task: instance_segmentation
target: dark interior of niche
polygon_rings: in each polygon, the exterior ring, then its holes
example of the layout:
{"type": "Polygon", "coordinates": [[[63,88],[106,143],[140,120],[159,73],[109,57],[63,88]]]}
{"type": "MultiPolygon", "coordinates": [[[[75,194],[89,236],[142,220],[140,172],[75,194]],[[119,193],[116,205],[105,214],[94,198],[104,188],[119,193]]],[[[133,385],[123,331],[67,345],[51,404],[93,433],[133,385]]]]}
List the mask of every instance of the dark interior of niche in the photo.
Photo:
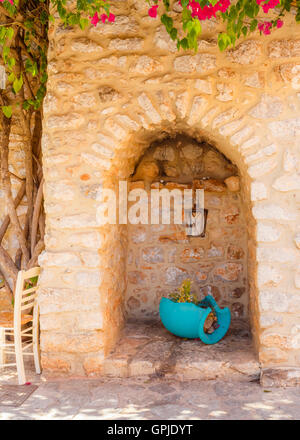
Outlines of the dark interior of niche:
{"type": "Polygon", "coordinates": [[[199,141],[185,134],[178,134],[175,136],[171,136],[164,139],[152,142],[139,159],[135,166],[134,171],[130,177],[131,181],[144,180],[168,182],[189,183],[196,179],[213,179],[222,182],[228,177],[238,175],[238,169],[229,159],[216,148],[205,141],[199,141]]]}

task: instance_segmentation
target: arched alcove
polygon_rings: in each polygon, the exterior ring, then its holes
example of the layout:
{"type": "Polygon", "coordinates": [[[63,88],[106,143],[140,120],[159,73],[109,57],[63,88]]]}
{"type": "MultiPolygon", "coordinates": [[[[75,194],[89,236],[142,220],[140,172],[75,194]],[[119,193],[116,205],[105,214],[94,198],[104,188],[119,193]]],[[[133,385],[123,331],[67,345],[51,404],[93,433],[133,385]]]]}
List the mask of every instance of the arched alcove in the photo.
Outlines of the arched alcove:
{"type": "MultiPolygon", "coordinates": [[[[119,176],[109,181],[111,186],[117,188],[120,180],[127,183],[128,194],[133,190],[144,190],[148,197],[148,224],[130,224],[114,226],[113,241],[118,237],[122,263],[112,267],[117,287],[114,293],[117,307],[108,306],[110,315],[106,318],[110,325],[110,334],[122,328],[121,337],[115,333],[115,340],[104,363],[104,372],[108,374],[144,374],[130,359],[133,354],[131,344],[135,346],[134,353],[143,352],[143,344],[147,345],[153,336],[153,347],[160,337],[166,342],[170,337],[159,321],[159,300],[178,288],[185,279],[192,280],[192,291],[200,301],[206,294],[212,294],[222,307],[229,306],[232,316],[232,322],[228,337],[210,353],[210,361],[217,362],[221,356],[230,364],[238,360],[238,368],[245,369],[245,364],[250,365],[249,376],[258,372],[253,338],[257,331],[257,315],[255,309],[256,285],[254,241],[255,223],[251,214],[251,204],[246,184],[247,178],[235,163],[228,159],[225,154],[203,136],[192,137],[184,132],[169,132],[164,131],[148,137],[146,133],[135,139],[136,151],[132,159],[130,153],[127,161],[119,161],[128,168],[118,166],[119,176]],[[166,224],[151,224],[151,189],[181,189],[197,189],[204,189],[204,206],[207,210],[206,229],[202,236],[189,236],[186,231],[186,225],[166,224]],[[119,367],[120,357],[126,366],[119,367]],[[147,143],[141,142],[140,139],[147,139],[147,143]]],[[[145,369],[147,373],[155,371],[154,362],[145,369]]],[[[203,343],[199,349],[199,357],[203,360],[203,343]]],[[[167,347],[162,357],[170,355],[167,347]]],[[[128,210],[137,200],[128,204],[128,210]]],[[[107,183],[111,176],[107,173],[107,183]]],[[[120,151],[118,157],[123,157],[120,151]]]]}

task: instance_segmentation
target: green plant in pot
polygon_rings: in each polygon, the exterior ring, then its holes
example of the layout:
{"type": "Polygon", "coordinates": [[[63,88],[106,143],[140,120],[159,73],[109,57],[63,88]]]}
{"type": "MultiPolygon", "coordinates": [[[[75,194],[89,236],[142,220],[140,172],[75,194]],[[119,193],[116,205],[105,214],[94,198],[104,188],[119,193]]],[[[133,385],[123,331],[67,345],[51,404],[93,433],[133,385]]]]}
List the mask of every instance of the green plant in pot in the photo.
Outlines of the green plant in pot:
{"type": "Polygon", "coordinates": [[[191,292],[191,280],[184,280],[178,291],[170,294],[168,298],[163,297],[160,302],[160,307],[159,311],[161,320],[166,329],[177,336],[194,339],[199,337],[205,344],[214,344],[223,338],[227,332],[231,321],[230,310],[226,307],[221,309],[215,300],[211,295],[207,295],[203,300],[198,301],[196,295],[191,292]]]}

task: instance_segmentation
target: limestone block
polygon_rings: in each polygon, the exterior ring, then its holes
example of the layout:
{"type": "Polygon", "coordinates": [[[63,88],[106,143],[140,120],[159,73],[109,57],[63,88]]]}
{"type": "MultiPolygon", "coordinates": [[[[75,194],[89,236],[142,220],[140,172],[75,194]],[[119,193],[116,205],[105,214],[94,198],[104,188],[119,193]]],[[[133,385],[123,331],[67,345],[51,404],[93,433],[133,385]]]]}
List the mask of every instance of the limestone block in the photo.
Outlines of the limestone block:
{"type": "Polygon", "coordinates": [[[257,241],[260,242],[273,242],[277,241],[280,237],[281,236],[281,232],[278,227],[275,226],[270,224],[266,224],[259,222],[257,224],[257,241]]]}
{"type": "Polygon", "coordinates": [[[81,289],[68,289],[60,287],[58,288],[52,288],[40,287],[38,291],[38,300],[40,308],[40,312],[41,316],[51,314],[55,315],[57,313],[77,312],[92,311],[96,309],[100,309],[100,303],[101,299],[99,293],[99,282],[95,289],[91,289],[91,284],[85,284],[85,295],[81,289]]]}
{"type": "Polygon", "coordinates": [[[110,158],[114,157],[115,153],[115,152],[108,147],[104,145],[98,143],[94,143],[91,147],[93,150],[95,152],[105,157],[110,158]]]}
{"type": "Polygon", "coordinates": [[[165,51],[174,53],[177,52],[176,42],[171,39],[164,26],[161,26],[157,29],[154,40],[154,44],[160,49],[165,51]]]}
{"type": "Polygon", "coordinates": [[[240,190],[240,180],[238,176],[232,176],[225,179],[224,182],[229,190],[229,191],[234,192],[236,192],[240,190]]]}
{"type": "Polygon", "coordinates": [[[66,283],[70,285],[74,285],[79,287],[90,288],[99,287],[101,283],[102,279],[102,275],[99,269],[95,270],[83,271],[85,270],[76,271],[75,274],[70,271],[64,275],[62,276],[62,280],[66,283]]]}
{"type": "Polygon", "coordinates": [[[238,64],[247,65],[252,64],[258,61],[260,57],[262,52],[261,48],[261,44],[258,42],[253,40],[249,40],[242,43],[238,45],[236,49],[232,49],[226,52],[227,57],[231,61],[238,64]]]}
{"type": "Polygon", "coordinates": [[[279,70],[282,80],[287,83],[291,83],[293,89],[298,90],[300,89],[300,65],[295,63],[287,63],[289,64],[284,64],[279,67],[279,70]]]}
{"type": "Polygon", "coordinates": [[[70,229],[75,228],[79,228],[83,229],[87,227],[95,227],[100,225],[96,218],[95,214],[89,214],[84,213],[80,214],[76,214],[69,216],[64,216],[50,217],[48,221],[50,226],[54,228],[70,229]]]}
{"type": "Polygon", "coordinates": [[[192,125],[200,121],[200,117],[201,115],[205,110],[207,106],[207,100],[204,98],[200,96],[196,96],[193,101],[188,121],[188,125],[192,125]]]}
{"type": "Polygon", "coordinates": [[[110,160],[102,158],[99,157],[89,153],[81,153],[81,157],[84,162],[92,167],[101,169],[108,170],[110,169],[112,164],[111,164],[110,160]]]}
{"type": "Polygon", "coordinates": [[[239,117],[239,111],[234,108],[232,108],[228,110],[219,114],[213,121],[212,126],[212,128],[215,128],[220,125],[230,121],[231,120],[237,117],[239,117]]]}
{"type": "Polygon", "coordinates": [[[224,125],[219,128],[219,131],[222,136],[229,136],[231,135],[239,129],[243,124],[244,120],[241,118],[239,119],[224,125]]]}
{"type": "Polygon", "coordinates": [[[214,274],[216,277],[226,281],[237,281],[241,272],[242,272],[243,267],[241,264],[237,263],[226,263],[219,266],[218,265],[214,271],[214,274]]]}
{"type": "Polygon", "coordinates": [[[289,172],[295,171],[297,166],[298,164],[299,166],[299,162],[295,154],[293,154],[291,150],[287,149],[284,153],[284,158],[283,165],[284,171],[289,172]]]}
{"type": "Polygon", "coordinates": [[[143,39],[139,38],[129,38],[125,39],[115,38],[117,39],[112,39],[109,44],[109,49],[113,49],[117,51],[138,51],[142,49],[143,45],[143,39]]]}
{"type": "Polygon", "coordinates": [[[262,347],[260,350],[259,355],[259,359],[263,366],[268,365],[279,364],[287,362],[288,358],[288,354],[284,351],[278,348],[274,348],[262,347]]]}
{"type": "Polygon", "coordinates": [[[264,183],[260,182],[252,182],[251,185],[251,200],[254,201],[258,201],[267,199],[268,192],[266,187],[264,183]]]}
{"type": "Polygon", "coordinates": [[[165,276],[165,280],[166,284],[179,286],[185,279],[190,278],[186,269],[174,266],[170,266],[166,269],[165,276]]]}
{"type": "Polygon", "coordinates": [[[136,131],[137,130],[140,128],[140,124],[139,124],[134,120],[130,118],[126,115],[119,115],[119,114],[114,117],[119,121],[119,122],[132,130],[136,131]]]}
{"type": "Polygon", "coordinates": [[[248,172],[250,176],[254,179],[261,177],[269,173],[270,173],[276,168],[277,164],[277,160],[273,158],[269,158],[271,159],[266,159],[263,161],[259,162],[256,164],[252,165],[248,168],[248,172]]]}
{"type": "Polygon", "coordinates": [[[203,248],[185,248],[181,253],[181,254],[180,258],[183,263],[191,262],[195,262],[199,261],[204,258],[205,252],[203,248]]]}
{"type": "Polygon", "coordinates": [[[290,212],[282,207],[278,205],[272,204],[259,204],[261,205],[254,206],[252,210],[253,214],[256,219],[262,219],[279,221],[282,220],[286,221],[291,220],[296,220],[296,214],[292,212],[290,212]]]}
{"type": "Polygon", "coordinates": [[[103,52],[103,48],[97,43],[87,38],[80,38],[78,39],[74,39],[71,44],[71,50],[77,53],[84,54],[88,54],[90,55],[94,53],[98,54],[102,52],[103,52]]]}
{"type": "Polygon", "coordinates": [[[218,83],[217,86],[218,96],[217,94],[216,99],[222,102],[232,101],[233,97],[233,91],[232,87],[229,84],[225,83],[218,83]]]}
{"type": "Polygon", "coordinates": [[[231,244],[231,245],[228,246],[227,251],[227,258],[231,260],[239,260],[243,258],[245,254],[244,250],[239,246],[231,244]]]}
{"type": "Polygon", "coordinates": [[[289,301],[288,294],[284,292],[280,291],[275,291],[261,290],[259,297],[259,302],[260,308],[262,312],[275,312],[282,313],[288,311],[289,301]]]}
{"type": "Polygon", "coordinates": [[[275,40],[270,43],[268,47],[268,54],[270,58],[281,58],[286,57],[286,58],[299,56],[300,54],[300,40],[295,39],[291,39],[289,40],[285,39],[283,40],[275,40]]]}
{"type": "Polygon", "coordinates": [[[257,260],[260,262],[264,262],[264,261],[268,262],[289,263],[294,263],[297,259],[299,253],[295,250],[291,248],[285,248],[281,246],[277,248],[275,247],[269,248],[271,247],[266,247],[258,246],[257,249],[257,260]]]}
{"type": "Polygon", "coordinates": [[[192,73],[196,72],[201,73],[206,73],[214,69],[216,65],[216,57],[211,54],[202,53],[193,56],[187,55],[180,56],[175,59],[174,63],[174,67],[175,71],[183,73],[192,73]]]}
{"type": "Polygon", "coordinates": [[[41,350],[46,353],[50,352],[59,353],[83,353],[94,352],[100,350],[103,346],[103,336],[102,332],[98,331],[88,332],[77,334],[68,334],[49,332],[41,332],[41,350]]]}
{"type": "Polygon", "coordinates": [[[284,138],[286,139],[290,137],[292,138],[299,135],[300,133],[300,118],[293,118],[289,119],[276,121],[269,123],[269,127],[274,137],[279,138],[284,138]]]}
{"type": "Polygon", "coordinates": [[[178,96],[175,103],[177,110],[181,118],[185,118],[185,117],[187,113],[187,108],[188,104],[189,96],[187,92],[186,92],[179,95],[178,96]]]}
{"type": "Polygon", "coordinates": [[[85,371],[88,376],[94,376],[103,373],[104,358],[104,354],[105,353],[101,352],[100,353],[93,356],[89,356],[85,358],[83,363],[83,367],[85,371]]]}
{"type": "Polygon", "coordinates": [[[244,314],[244,305],[242,303],[236,302],[232,304],[231,309],[232,316],[235,318],[242,318],[244,314]]]}
{"type": "Polygon", "coordinates": [[[195,83],[195,88],[201,92],[202,93],[208,94],[211,95],[212,93],[212,84],[210,80],[198,79],[197,79],[195,83]]]}
{"type": "Polygon", "coordinates": [[[145,272],[137,271],[129,271],[128,274],[128,281],[133,284],[145,284],[147,280],[147,274],[146,276],[145,272]]]}
{"type": "Polygon", "coordinates": [[[129,72],[137,74],[148,75],[153,73],[158,72],[163,70],[163,67],[160,62],[148,56],[144,55],[140,57],[133,63],[132,63],[129,69],[129,72]]]}
{"type": "Polygon", "coordinates": [[[121,98],[122,97],[120,93],[115,89],[109,86],[101,86],[98,90],[98,92],[100,103],[104,103],[113,102],[121,98]]]}
{"type": "Polygon", "coordinates": [[[149,180],[154,180],[159,174],[159,167],[156,162],[157,161],[150,161],[145,160],[140,163],[136,171],[135,177],[136,179],[149,180]]]}
{"type": "Polygon", "coordinates": [[[271,264],[267,265],[262,263],[258,266],[258,272],[257,276],[258,280],[258,284],[260,287],[267,286],[276,286],[280,283],[283,278],[283,274],[281,272],[278,268],[271,264]]]}
{"type": "Polygon", "coordinates": [[[283,350],[287,349],[288,347],[288,340],[287,336],[279,334],[278,333],[278,332],[271,331],[267,331],[262,333],[261,338],[261,342],[263,346],[268,347],[277,347],[283,350]]]}
{"type": "Polygon", "coordinates": [[[137,23],[134,18],[129,16],[123,15],[115,15],[115,21],[106,26],[98,26],[90,28],[90,34],[94,37],[98,36],[102,39],[104,35],[120,35],[125,34],[125,35],[137,33],[136,32],[138,28],[137,23]]]}
{"type": "Polygon", "coordinates": [[[210,258],[215,258],[222,257],[224,254],[224,248],[221,246],[215,246],[214,244],[210,244],[212,245],[207,249],[207,257],[210,258]]]}
{"type": "Polygon", "coordinates": [[[263,119],[274,118],[278,117],[281,113],[283,109],[283,108],[281,100],[277,97],[272,96],[265,94],[264,93],[261,97],[261,101],[254,107],[249,111],[250,116],[251,116],[258,119],[263,119]]]}
{"type": "Polygon", "coordinates": [[[284,175],[276,179],[273,184],[272,187],[277,190],[282,192],[295,191],[300,190],[300,175],[295,173],[294,174],[288,175],[284,175]]]}
{"type": "Polygon", "coordinates": [[[61,182],[47,182],[44,186],[45,192],[48,197],[58,199],[56,200],[68,201],[73,200],[75,196],[74,186],[69,183],[70,182],[59,181],[61,182]]]}
{"type": "Polygon", "coordinates": [[[81,261],[79,257],[73,253],[52,253],[44,251],[40,254],[39,259],[39,263],[42,267],[51,266],[59,266],[72,267],[76,267],[81,265],[81,261]]]}
{"type": "Polygon", "coordinates": [[[161,117],[157,111],[155,109],[148,96],[144,93],[138,97],[138,102],[141,108],[144,109],[146,114],[153,123],[158,123],[161,121],[161,117]]]}
{"type": "Polygon", "coordinates": [[[274,155],[277,151],[277,146],[274,144],[272,144],[268,146],[263,148],[256,153],[252,154],[248,156],[244,155],[246,156],[245,161],[247,163],[249,163],[254,162],[258,160],[263,159],[266,157],[270,157],[274,155]]]}
{"type": "Polygon", "coordinates": [[[245,77],[244,84],[249,87],[258,88],[262,88],[264,85],[264,76],[263,72],[255,72],[250,74],[245,77]]]}
{"type": "Polygon", "coordinates": [[[69,373],[71,369],[71,365],[69,361],[65,360],[63,357],[53,356],[49,357],[46,353],[42,353],[41,356],[41,361],[42,369],[48,372],[63,373],[69,373]]]}
{"type": "Polygon", "coordinates": [[[143,260],[149,263],[160,263],[164,261],[163,249],[159,247],[148,247],[143,249],[142,250],[142,256],[143,260]]]}
{"type": "Polygon", "coordinates": [[[51,116],[47,121],[47,127],[50,129],[76,129],[80,127],[81,127],[84,122],[84,119],[82,115],[75,113],[71,113],[67,115],[53,116],[51,116]]]}
{"type": "Polygon", "coordinates": [[[248,137],[252,135],[253,132],[252,127],[248,126],[245,127],[238,131],[232,136],[230,140],[233,145],[241,145],[248,137]]]}
{"type": "Polygon", "coordinates": [[[277,325],[275,326],[282,324],[282,317],[279,315],[275,315],[267,313],[260,313],[260,325],[262,328],[266,328],[271,327],[277,325]]]}

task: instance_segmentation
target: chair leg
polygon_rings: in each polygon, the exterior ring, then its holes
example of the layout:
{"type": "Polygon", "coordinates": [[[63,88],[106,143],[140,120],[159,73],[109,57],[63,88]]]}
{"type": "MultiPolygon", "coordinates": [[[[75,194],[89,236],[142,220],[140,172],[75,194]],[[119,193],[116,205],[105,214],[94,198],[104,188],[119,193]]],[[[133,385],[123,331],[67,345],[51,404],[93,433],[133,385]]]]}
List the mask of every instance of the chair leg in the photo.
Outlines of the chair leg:
{"type": "Polygon", "coordinates": [[[35,369],[37,374],[41,374],[40,360],[39,343],[39,328],[38,311],[38,307],[37,305],[34,309],[33,314],[33,328],[32,332],[33,344],[33,350],[35,369]]]}
{"type": "Polygon", "coordinates": [[[5,349],[5,330],[4,328],[0,328],[0,369],[3,368],[4,368],[6,360],[5,349]]]}
{"type": "Polygon", "coordinates": [[[26,378],[25,374],[24,363],[22,347],[22,339],[21,332],[18,332],[18,334],[15,333],[14,337],[15,339],[15,349],[16,361],[18,377],[19,385],[22,385],[26,383],[26,378]]]}

